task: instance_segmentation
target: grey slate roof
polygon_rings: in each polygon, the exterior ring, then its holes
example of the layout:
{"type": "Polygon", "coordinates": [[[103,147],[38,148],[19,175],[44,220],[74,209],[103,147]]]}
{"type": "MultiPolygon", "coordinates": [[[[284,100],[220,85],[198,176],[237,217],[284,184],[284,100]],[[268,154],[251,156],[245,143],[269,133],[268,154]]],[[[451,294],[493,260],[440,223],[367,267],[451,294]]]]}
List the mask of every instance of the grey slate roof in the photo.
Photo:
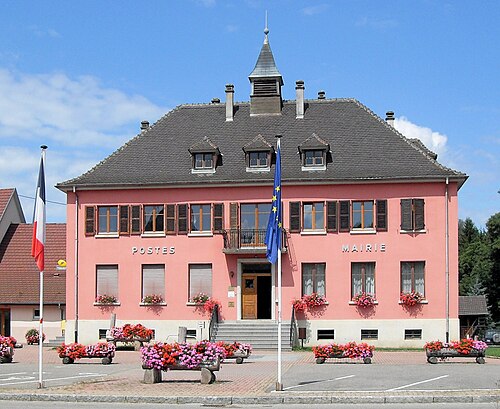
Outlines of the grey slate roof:
{"type": "Polygon", "coordinates": [[[465,316],[474,315],[472,316],[481,315],[487,315],[488,311],[486,299],[484,295],[479,296],[459,296],[459,316],[465,316]]]}
{"type": "Polygon", "coordinates": [[[268,39],[266,34],[265,40],[260,52],[258,59],[254,68],[252,72],[249,76],[249,78],[279,78],[282,86],[283,82],[282,76],[278,70],[275,63],[274,57],[269,44],[268,39]]]}
{"type": "Polygon", "coordinates": [[[142,132],[82,176],[57,184],[61,190],[67,190],[75,186],[79,188],[108,188],[129,187],[222,184],[232,183],[243,184],[272,183],[273,172],[263,173],[247,172],[243,147],[251,143],[260,134],[265,142],[275,146],[275,135],[281,134],[282,183],[342,183],[370,181],[444,181],[446,177],[462,186],[467,178],[466,174],[444,167],[434,160],[427,150],[409,140],[355,99],[305,100],[306,107],[304,119],[296,119],[296,101],[284,101],[281,115],[268,115],[250,116],[250,103],[235,103],[234,121],[225,122],[225,103],[189,105],[180,105],[168,113],[147,130],[142,132]],[[330,146],[332,162],[327,165],[326,170],[302,172],[298,148],[314,134],[330,146]],[[220,150],[224,160],[214,173],[196,174],[191,173],[192,162],[189,149],[203,141],[205,137],[220,150]]]}

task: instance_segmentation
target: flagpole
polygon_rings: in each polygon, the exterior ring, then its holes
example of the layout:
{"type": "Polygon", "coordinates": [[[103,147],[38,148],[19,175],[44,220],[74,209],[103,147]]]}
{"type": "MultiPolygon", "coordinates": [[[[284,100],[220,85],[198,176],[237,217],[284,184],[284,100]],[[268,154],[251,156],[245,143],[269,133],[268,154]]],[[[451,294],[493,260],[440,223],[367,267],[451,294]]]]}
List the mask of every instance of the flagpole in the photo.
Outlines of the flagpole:
{"type": "MultiPolygon", "coordinates": [[[[43,380],[43,309],[44,301],[43,303],[44,285],[44,250],[40,256],[43,268],[40,268],[40,272],[39,276],[40,286],[39,313],[39,335],[38,339],[39,347],[39,362],[38,369],[39,373],[38,388],[40,389],[44,387],[43,380]]],[[[43,189],[43,200],[45,201],[45,175],[44,171],[45,165],[45,151],[48,147],[46,145],[42,145],[40,172],[35,203],[35,219],[38,223],[42,223],[41,231],[42,231],[44,246],[45,244],[45,204],[44,202],[42,210],[36,208],[40,206],[39,198],[40,196],[40,190],[43,189]],[[42,213],[42,220],[40,220],[40,210],[42,213]]],[[[37,258],[37,266],[39,262],[37,258]]]]}
{"type": "MultiPolygon", "coordinates": [[[[276,391],[283,391],[282,376],[282,262],[281,258],[282,258],[281,242],[282,234],[280,225],[278,224],[278,251],[277,263],[278,275],[278,346],[277,351],[278,355],[277,360],[278,361],[277,376],[276,391]]],[[[276,135],[277,141],[277,148],[280,152],[280,139],[282,135],[276,135]]],[[[280,222],[282,222],[282,214],[279,214],[278,217],[280,222]]],[[[275,166],[279,166],[281,173],[281,163],[275,166]]],[[[281,202],[278,207],[281,211],[281,202]]],[[[280,182],[279,180],[281,190],[281,179],[280,182]]],[[[281,193],[279,197],[281,200],[281,193]]],[[[279,159],[280,161],[281,154],[279,159]]]]}

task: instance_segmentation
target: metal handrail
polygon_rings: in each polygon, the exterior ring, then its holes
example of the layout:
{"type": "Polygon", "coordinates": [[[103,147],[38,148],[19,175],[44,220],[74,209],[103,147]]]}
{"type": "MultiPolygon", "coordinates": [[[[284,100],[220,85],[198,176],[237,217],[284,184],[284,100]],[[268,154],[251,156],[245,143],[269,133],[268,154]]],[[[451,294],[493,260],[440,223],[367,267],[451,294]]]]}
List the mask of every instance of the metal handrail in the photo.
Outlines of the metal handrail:
{"type": "Polygon", "coordinates": [[[218,304],[214,304],[214,308],[213,308],[210,320],[209,327],[209,338],[210,342],[215,342],[215,339],[217,334],[219,319],[219,308],[218,304]]]}
{"type": "MultiPolygon", "coordinates": [[[[222,231],[224,239],[224,248],[229,249],[263,249],[266,247],[265,240],[267,229],[228,229],[222,231]]],[[[287,237],[286,230],[282,228],[282,248],[287,249],[287,237]]]]}
{"type": "Polygon", "coordinates": [[[298,338],[297,334],[298,330],[296,317],[295,314],[295,310],[292,306],[291,322],[290,329],[290,345],[292,348],[298,344],[298,338]]]}

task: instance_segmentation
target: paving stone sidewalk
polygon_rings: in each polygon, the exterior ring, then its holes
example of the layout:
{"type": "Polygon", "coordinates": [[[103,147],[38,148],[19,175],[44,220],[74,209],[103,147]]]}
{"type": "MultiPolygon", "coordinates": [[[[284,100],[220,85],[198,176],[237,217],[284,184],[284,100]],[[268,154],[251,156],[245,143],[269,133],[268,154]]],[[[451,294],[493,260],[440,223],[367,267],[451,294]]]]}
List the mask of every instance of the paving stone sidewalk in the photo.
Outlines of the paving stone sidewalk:
{"type": "MultiPolygon", "coordinates": [[[[119,350],[111,365],[107,365],[104,371],[97,359],[82,359],[73,364],[79,372],[106,372],[103,376],[73,383],[69,385],[51,386],[49,382],[44,389],[37,389],[34,383],[30,389],[15,387],[0,387],[0,399],[83,401],[178,403],[202,403],[223,404],[304,403],[406,402],[500,402],[500,390],[422,391],[396,391],[392,392],[372,391],[361,391],[301,392],[288,390],[280,392],[274,390],[277,377],[276,351],[254,351],[249,359],[242,364],[231,361],[222,364],[215,383],[210,385],[200,384],[200,373],[195,371],[169,371],[163,373],[163,382],[156,384],[147,384],[143,382],[144,372],[140,364],[140,352],[128,350],[123,351],[119,350]]],[[[427,365],[423,352],[382,352],[375,352],[373,366],[418,364],[427,365]]],[[[283,352],[282,371],[284,377],[290,372],[297,371],[306,366],[310,369],[315,360],[311,352],[283,352]]],[[[26,346],[21,349],[16,349],[13,365],[29,362],[35,364],[38,360],[38,348],[34,346],[26,346]]],[[[55,371],[63,364],[54,349],[44,348],[44,369],[55,371]]],[[[500,360],[488,359],[486,364],[500,367],[500,360]]],[[[6,365],[0,365],[0,375],[5,369],[6,365]]]]}

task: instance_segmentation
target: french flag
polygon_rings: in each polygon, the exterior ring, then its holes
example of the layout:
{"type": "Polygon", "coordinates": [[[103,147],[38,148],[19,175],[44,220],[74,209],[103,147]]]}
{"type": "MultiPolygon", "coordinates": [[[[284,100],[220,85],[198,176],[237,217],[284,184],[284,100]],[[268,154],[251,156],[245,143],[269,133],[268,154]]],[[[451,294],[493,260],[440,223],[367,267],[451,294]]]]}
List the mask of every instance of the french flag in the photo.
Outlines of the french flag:
{"type": "Polygon", "coordinates": [[[34,225],[32,243],[32,257],[34,257],[40,271],[44,271],[44,251],[45,239],[46,211],[45,206],[46,206],[45,183],[44,165],[45,159],[45,150],[47,147],[43,145],[42,147],[42,157],[41,157],[39,174],[35,200],[34,217],[34,225]]]}

